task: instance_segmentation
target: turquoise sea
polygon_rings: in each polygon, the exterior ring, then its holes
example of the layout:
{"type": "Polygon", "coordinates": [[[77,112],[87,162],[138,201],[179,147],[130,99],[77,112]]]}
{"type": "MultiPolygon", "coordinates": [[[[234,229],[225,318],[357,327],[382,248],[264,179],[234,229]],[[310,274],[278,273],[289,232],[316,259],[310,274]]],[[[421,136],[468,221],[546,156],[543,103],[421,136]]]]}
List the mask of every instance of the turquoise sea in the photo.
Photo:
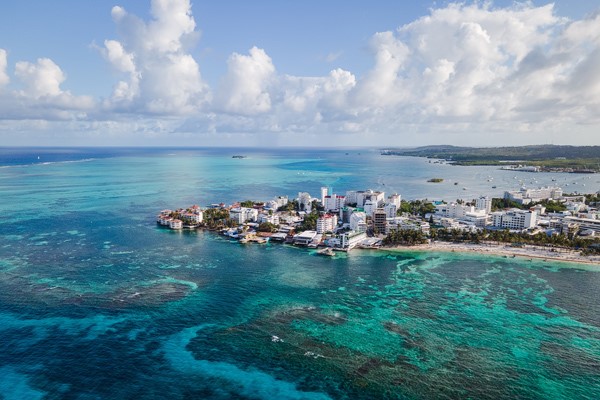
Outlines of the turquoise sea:
{"type": "Polygon", "coordinates": [[[382,156],[374,149],[323,150],[163,149],[0,148],[0,398],[9,399],[600,399],[600,267],[509,259],[458,253],[358,251],[332,258],[320,257],[313,251],[282,245],[241,245],[208,232],[173,232],[156,226],[155,213],[164,208],[248,199],[265,200],[280,194],[292,196],[306,190],[316,196],[321,186],[331,186],[338,194],[350,189],[376,189],[399,193],[406,199],[468,199],[481,194],[497,195],[523,184],[533,187],[557,182],[583,192],[599,187],[597,175],[515,173],[490,167],[460,167],[431,163],[424,159],[382,156]],[[426,183],[432,176],[446,179],[442,184],[426,183]],[[246,159],[231,159],[234,154],[247,155],[246,159]]]}

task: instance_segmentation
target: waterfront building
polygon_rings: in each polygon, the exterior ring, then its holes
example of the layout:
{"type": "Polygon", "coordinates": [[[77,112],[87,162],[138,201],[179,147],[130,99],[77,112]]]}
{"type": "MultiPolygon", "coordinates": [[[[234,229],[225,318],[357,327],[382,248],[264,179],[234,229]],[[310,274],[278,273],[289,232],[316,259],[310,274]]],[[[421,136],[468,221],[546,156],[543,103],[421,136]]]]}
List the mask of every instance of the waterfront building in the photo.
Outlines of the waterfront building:
{"type": "Polygon", "coordinates": [[[492,203],[492,199],[487,196],[482,196],[475,200],[475,209],[478,210],[483,210],[488,214],[492,213],[491,212],[492,203]]]}
{"type": "Polygon", "coordinates": [[[373,213],[373,227],[375,232],[383,234],[386,233],[387,225],[387,215],[384,209],[380,208],[377,208],[373,213]]]}
{"type": "Polygon", "coordinates": [[[579,230],[588,230],[593,231],[600,234],[600,220],[596,219],[588,218],[581,218],[568,216],[563,219],[562,224],[563,233],[565,233],[565,225],[576,224],[579,230]]]}
{"type": "Polygon", "coordinates": [[[492,213],[492,225],[499,228],[503,228],[511,230],[521,230],[533,227],[537,225],[537,214],[535,211],[527,210],[512,209],[507,211],[499,211],[492,213]]]}
{"type": "Polygon", "coordinates": [[[346,203],[344,204],[349,205],[354,204],[358,205],[357,197],[358,191],[352,190],[350,191],[346,191],[346,203]]]}
{"type": "Polygon", "coordinates": [[[522,188],[518,191],[506,191],[504,194],[504,198],[516,202],[520,204],[528,204],[532,202],[538,202],[546,200],[558,200],[562,198],[563,192],[561,188],[557,187],[541,187],[543,188],[533,189],[522,188]]]}
{"type": "Polygon", "coordinates": [[[350,215],[349,222],[349,226],[352,231],[362,232],[366,232],[367,228],[366,219],[366,213],[362,212],[355,212],[350,215]]]}
{"type": "Polygon", "coordinates": [[[345,249],[350,250],[357,246],[358,244],[368,238],[365,232],[357,232],[351,231],[340,235],[341,247],[345,249]]]}
{"type": "Polygon", "coordinates": [[[257,221],[258,215],[258,210],[253,208],[243,207],[235,207],[229,210],[229,215],[231,220],[239,224],[242,224],[249,221],[253,221],[253,222],[257,221]]]}
{"type": "Polygon", "coordinates": [[[169,228],[172,229],[176,229],[176,230],[184,228],[183,227],[183,223],[181,220],[177,219],[171,219],[169,222],[169,228]]]}
{"type": "Polygon", "coordinates": [[[313,241],[317,235],[317,231],[305,231],[303,232],[298,234],[293,237],[293,243],[299,245],[305,246],[309,244],[313,241]]]}
{"type": "Polygon", "coordinates": [[[337,215],[333,214],[324,214],[317,219],[317,233],[321,234],[327,232],[332,232],[337,226],[337,215]]]}

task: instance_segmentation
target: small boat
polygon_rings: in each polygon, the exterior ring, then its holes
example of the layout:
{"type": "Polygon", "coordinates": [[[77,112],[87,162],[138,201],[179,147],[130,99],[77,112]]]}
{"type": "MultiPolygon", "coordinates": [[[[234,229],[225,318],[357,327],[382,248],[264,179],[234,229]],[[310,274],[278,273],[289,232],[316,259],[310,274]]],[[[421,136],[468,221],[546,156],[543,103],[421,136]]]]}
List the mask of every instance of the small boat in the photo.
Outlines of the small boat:
{"type": "Polygon", "coordinates": [[[330,256],[334,256],[335,254],[334,250],[332,248],[328,247],[325,248],[318,251],[317,250],[317,254],[321,255],[330,256]]]}
{"type": "Polygon", "coordinates": [[[496,186],[492,186],[493,189],[496,189],[498,187],[496,186]]]}

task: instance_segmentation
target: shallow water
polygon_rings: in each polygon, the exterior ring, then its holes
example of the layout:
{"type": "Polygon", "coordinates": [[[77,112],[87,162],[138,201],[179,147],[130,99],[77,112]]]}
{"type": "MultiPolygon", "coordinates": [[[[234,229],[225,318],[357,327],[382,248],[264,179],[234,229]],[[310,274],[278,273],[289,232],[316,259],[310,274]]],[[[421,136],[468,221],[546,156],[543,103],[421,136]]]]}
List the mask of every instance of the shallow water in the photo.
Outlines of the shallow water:
{"type": "Polygon", "coordinates": [[[405,196],[422,188],[431,199],[440,191],[410,175],[430,176],[437,167],[457,176],[462,169],[414,160],[395,160],[363,151],[370,161],[363,164],[343,152],[252,153],[248,159],[231,159],[230,150],[154,150],[53,153],[53,164],[38,164],[20,153],[21,165],[11,149],[11,167],[0,169],[0,377],[0,392],[5,399],[42,398],[259,398],[263,399],[380,398],[422,399],[437,398],[600,398],[600,275],[597,268],[454,253],[356,251],[346,256],[320,257],[312,251],[281,245],[240,245],[207,232],[174,232],[155,226],[154,215],[161,208],[289,194],[308,189],[315,195],[322,183],[350,190],[371,187],[368,174],[382,177],[405,196]],[[409,161],[422,170],[406,172],[400,166],[409,161]]]}

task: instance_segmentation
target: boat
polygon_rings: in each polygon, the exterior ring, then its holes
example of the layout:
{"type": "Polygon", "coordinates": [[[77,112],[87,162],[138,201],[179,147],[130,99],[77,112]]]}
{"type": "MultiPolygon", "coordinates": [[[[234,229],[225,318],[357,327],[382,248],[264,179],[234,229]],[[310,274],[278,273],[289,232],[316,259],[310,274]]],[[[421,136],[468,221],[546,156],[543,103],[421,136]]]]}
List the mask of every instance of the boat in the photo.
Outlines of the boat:
{"type": "Polygon", "coordinates": [[[335,254],[334,250],[330,247],[327,247],[318,251],[317,250],[317,254],[327,256],[334,256],[335,254]]]}
{"type": "Polygon", "coordinates": [[[496,189],[498,187],[496,186],[492,186],[493,189],[496,189]]]}

